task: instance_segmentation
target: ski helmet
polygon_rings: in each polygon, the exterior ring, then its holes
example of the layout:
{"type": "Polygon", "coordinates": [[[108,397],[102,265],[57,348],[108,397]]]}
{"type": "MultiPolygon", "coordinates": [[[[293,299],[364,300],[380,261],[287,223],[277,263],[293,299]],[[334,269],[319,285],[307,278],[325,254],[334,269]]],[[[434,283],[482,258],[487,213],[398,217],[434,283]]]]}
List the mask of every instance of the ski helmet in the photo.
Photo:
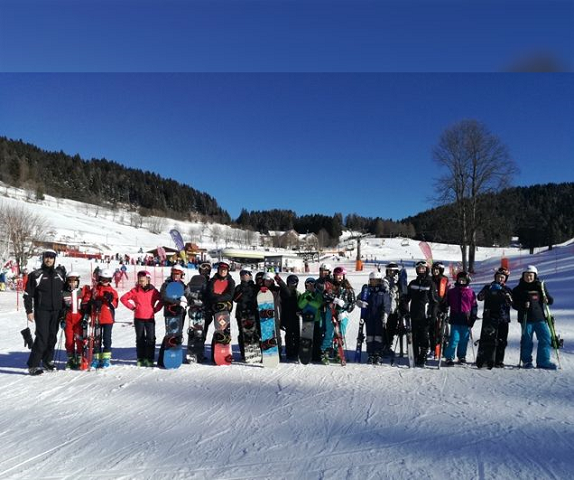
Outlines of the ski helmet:
{"type": "Polygon", "coordinates": [[[432,270],[439,270],[439,273],[442,274],[444,273],[445,267],[443,263],[439,262],[434,262],[432,265],[432,270]]]}
{"type": "Polygon", "coordinates": [[[80,276],[77,272],[73,271],[71,271],[71,272],[67,274],[66,279],[67,282],[72,279],[75,279],[79,284],[80,280],[80,276]]]}
{"type": "Polygon", "coordinates": [[[286,280],[287,285],[292,285],[297,286],[299,282],[299,279],[297,275],[291,274],[293,275],[289,275],[286,280]]]}
{"type": "Polygon", "coordinates": [[[457,283],[461,283],[461,280],[464,280],[463,284],[464,282],[467,286],[468,285],[471,283],[471,278],[469,274],[465,271],[461,271],[457,273],[456,279],[457,283]]]}
{"type": "Polygon", "coordinates": [[[207,262],[206,262],[199,264],[199,271],[201,275],[209,274],[211,271],[211,264],[207,262]]]}
{"type": "Polygon", "coordinates": [[[381,273],[377,271],[374,271],[369,274],[369,280],[382,280],[382,275],[381,273]]]}
{"type": "Polygon", "coordinates": [[[178,264],[176,264],[172,266],[171,271],[172,275],[174,273],[179,273],[183,277],[185,276],[185,272],[184,268],[180,265],[178,264]]]}
{"type": "Polygon", "coordinates": [[[523,274],[526,273],[534,273],[536,277],[538,274],[538,272],[537,267],[536,267],[532,265],[528,265],[524,271],[523,270],[523,274]]]}
{"type": "Polygon", "coordinates": [[[430,269],[429,268],[428,262],[424,260],[420,260],[422,261],[418,261],[415,266],[415,270],[418,272],[419,267],[424,267],[426,271],[427,275],[428,274],[430,269]]]}
{"type": "Polygon", "coordinates": [[[501,275],[505,277],[504,282],[505,284],[508,280],[508,279],[510,272],[506,269],[502,267],[500,267],[495,271],[494,276],[495,280],[497,275],[501,275]]]}
{"type": "Polygon", "coordinates": [[[255,282],[261,282],[263,280],[264,272],[257,272],[257,274],[255,276],[255,282]]]}
{"type": "Polygon", "coordinates": [[[55,258],[57,257],[57,253],[55,250],[51,249],[47,249],[42,252],[42,259],[49,258],[55,258]]]}
{"type": "Polygon", "coordinates": [[[139,271],[138,270],[137,277],[148,277],[146,278],[151,279],[151,275],[149,271],[143,270],[139,271]]]}
{"type": "Polygon", "coordinates": [[[242,269],[240,272],[240,276],[244,276],[247,275],[251,276],[252,274],[251,270],[247,269],[242,269]]]}
{"type": "Polygon", "coordinates": [[[320,270],[327,271],[331,272],[332,270],[332,266],[328,263],[324,263],[320,265],[320,270]]]}
{"type": "Polygon", "coordinates": [[[345,276],[346,274],[347,273],[345,268],[340,266],[336,267],[335,268],[333,271],[333,275],[341,275],[345,276]]]}
{"type": "Polygon", "coordinates": [[[270,272],[265,272],[263,275],[262,280],[264,281],[271,280],[269,281],[274,281],[274,277],[272,273],[270,272]]]}
{"type": "Polygon", "coordinates": [[[310,284],[311,284],[315,285],[316,281],[316,279],[312,277],[308,277],[305,281],[305,285],[310,284]]]}
{"type": "Polygon", "coordinates": [[[227,262],[222,261],[217,264],[217,269],[225,269],[229,270],[230,266],[227,262]]]}
{"type": "Polygon", "coordinates": [[[385,266],[386,275],[391,276],[392,276],[396,275],[399,271],[400,270],[398,264],[394,262],[390,262],[385,266]]]}
{"type": "Polygon", "coordinates": [[[113,273],[111,269],[107,268],[105,269],[103,269],[99,274],[99,280],[108,279],[111,281],[111,280],[113,277],[113,273]]]}

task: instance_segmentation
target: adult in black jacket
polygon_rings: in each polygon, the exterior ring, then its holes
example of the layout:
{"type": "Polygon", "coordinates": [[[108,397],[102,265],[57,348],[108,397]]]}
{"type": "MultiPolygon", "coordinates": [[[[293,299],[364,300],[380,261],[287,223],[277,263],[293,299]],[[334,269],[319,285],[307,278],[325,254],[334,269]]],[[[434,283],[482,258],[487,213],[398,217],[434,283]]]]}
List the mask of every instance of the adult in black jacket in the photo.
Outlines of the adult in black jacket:
{"type": "Polygon", "coordinates": [[[56,343],[60,317],[63,307],[63,290],[65,286],[65,280],[66,272],[64,267],[59,266],[55,269],[56,252],[52,250],[45,250],[42,255],[42,267],[29,275],[24,296],[24,304],[27,316],[29,322],[36,322],[35,338],[27,364],[31,375],[37,375],[43,372],[40,366],[40,361],[46,370],[54,370],[54,352],[56,343]]]}
{"type": "MultiPolygon", "coordinates": [[[[209,317],[210,324],[213,319],[213,314],[218,310],[222,308],[231,312],[233,305],[233,297],[235,289],[235,283],[229,272],[229,265],[225,262],[218,262],[217,271],[207,284],[206,295],[211,316],[206,317],[206,321],[204,333],[206,339],[209,325],[207,321],[209,317]]],[[[230,335],[230,328],[229,324],[224,334],[230,335]]],[[[212,361],[214,351],[213,346],[214,344],[212,339],[212,361]]]]}
{"type": "Polygon", "coordinates": [[[274,278],[280,289],[281,309],[281,327],[285,332],[285,353],[287,361],[296,361],[298,358],[300,334],[300,327],[298,301],[299,295],[297,288],[299,281],[297,275],[292,274],[288,276],[286,282],[277,274],[274,278]]]}
{"type": "Polygon", "coordinates": [[[257,296],[258,288],[252,278],[252,271],[243,268],[240,272],[240,284],[235,287],[233,300],[236,304],[236,311],[235,315],[239,332],[238,339],[242,361],[245,360],[242,321],[243,318],[252,318],[258,326],[258,319],[257,296]]]}
{"type": "Polygon", "coordinates": [[[426,261],[420,261],[415,265],[417,277],[410,282],[408,286],[407,293],[401,300],[401,311],[403,314],[410,313],[413,335],[413,343],[415,358],[415,362],[417,366],[425,366],[429,345],[429,327],[436,323],[437,310],[438,300],[435,286],[430,276],[430,269],[426,261]]]}

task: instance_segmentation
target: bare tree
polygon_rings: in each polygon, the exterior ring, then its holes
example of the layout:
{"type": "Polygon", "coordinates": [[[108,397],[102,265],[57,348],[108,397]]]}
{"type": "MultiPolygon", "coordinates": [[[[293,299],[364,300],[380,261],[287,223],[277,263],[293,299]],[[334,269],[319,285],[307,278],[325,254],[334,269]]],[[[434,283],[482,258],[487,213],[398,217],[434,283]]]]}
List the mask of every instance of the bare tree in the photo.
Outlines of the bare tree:
{"type": "Polygon", "coordinates": [[[145,221],[146,226],[148,230],[152,233],[156,234],[160,234],[165,229],[167,221],[164,217],[153,216],[151,217],[147,217],[145,221]]]}
{"type": "Polygon", "coordinates": [[[461,121],[446,129],[442,134],[437,145],[433,150],[433,159],[441,167],[446,168],[446,173],[436,180],[437,200],[442,204],[454,203],[456,208],[462,257],[463,269],[473,272],[474,267],[477,230],[479,226],[477,213],[480,196],[487,193],[497,191],[508,186],[512,177],[518,170],[506,147],[499,138],[490,132],[484,124],[472,119],[461,121]]]}
{"type": "Polygon", "coordinates": [[[34,246],[34,242],[46,236],[47,226],[45,219],[22,206],[8,207],[1,206],[0,211],[0,223],[3,231],[7,232],[8,241],[14,254],[15,259],[20,269],[25,266],[28,260],[33,254],[34,246]]]}

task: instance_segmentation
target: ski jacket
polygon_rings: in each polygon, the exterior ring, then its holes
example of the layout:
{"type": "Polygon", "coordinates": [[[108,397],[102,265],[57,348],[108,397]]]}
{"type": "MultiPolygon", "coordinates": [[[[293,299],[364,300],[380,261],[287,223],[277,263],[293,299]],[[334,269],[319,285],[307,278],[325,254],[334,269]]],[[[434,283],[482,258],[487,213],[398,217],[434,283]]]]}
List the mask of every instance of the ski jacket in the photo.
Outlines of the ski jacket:
{"type": "Polygon", "coordinates": [[[421,320],[430,317],[434,322],[436,319],[437,311],[437,296],[434,284],[428,275],[418,276],[409,283],[407,289],[407,293],[401,300],[401,309],[402,313],[410,312],[412,320],[421,320]]]}
{"type": "Polygon", "coordinates": [[[455,284],[455,286],[448,291],[446,298],[447,303],[450,308],[450,316],[449,323],[453,325],[467,325],[472,326],[476,320],[477,312],[477,306],[476,295],[469,285],[463,285],[455,284]]]}
{"type": "Polygon", "coordinates": [[[58,311],[62,309],[63,301],[63,292],[65,285],[65,279],[66,273],[64,267],[47,267],[43,264],[41,268],[30,273],[28,279],[23,297],[24,301],[24,306],[27,314],[31,313],[38,310],[53,311],[58,311]]]}
{"type": "Polygon", "coordinates": [[[439,312],[446,313],[448,309],[447,298],[447,293],[450,287],[449,282],[447,277],[443,275],[438,275],[437,277],[433,276],[431,277],[436,289],[437,293],[437,299],[438,303],[437,307],[439,312]]]}
{"type": "Polygon", "coordinates": [[[84,314],[88,313],[87,302],[84,300],[89,297],[91,289],[87,284],[85,286],[71,290],[68,287],[63,293],[63,307],[65,310],[65,323],[75,325],[80,321],[84,314]]]}
{"type": "Polygon", "coordinates": [[[399,286],[397,281],[396,276],[385,276],[383,279],[383,290],[385,297],[384,305],[385,313],[389,315],[396,312],[398,307],[400,295],[399,286]]]}
{"type": "Polygon", "coordinates": [[[295,288],[287,286],[284,280],[277,276],[276,279],[279,287],[279,291],[281,308],[281,317],[284,321],[288,318],[296,318],[299,310],[298,305],[299,292],[297,290],[295,286],[295,288]]]}
{"type": "Polygon", "coordinates": [[[510,288],[505,285],[502,285],[496,282],[492,282],[482,288],[477,297],[478,301],[484,301],[484,305],[483,318],[491,318],[508,323],[510,322],[510,307],[512,304],[512,292],[510,288]]]}
{"type": "Polygon", "coordinates": [[[187,286],[184,294],[188,301],[190,307],[194,306],[202,308],[200,309],[205,309],[207,305],[206,292],[208,280],[204,275],[195,275],[190,281],[187,286]],[[203,280],[200,285],[199,282],[195,283],[195,279],[203,280]]]}
{"type": "Polygon", "coordinates": [[[315,317],[315,322],[321,322],[321,308],[323,304],[323,298],[321,293],[316,291],[315,292],[305,291],[299,296],[297,304],[300,311],[304,313],[308,312],[312,312],[315,317]]]}
{"type": "Polygon", "coordinates": [[[104,325],[107,324],[113,324],[115,320],[115,312],[119,301],[117,291],[110,285],[105,285],[98,283],[94,288],[90,290],[88,294],[84,299],[84,303],[90,302],[91,308],[92,315],[99,309],[100,310],[99,319],[100,324],[104,325]]]}
{"type": "Polygon", "coordinates": [[[544,284],[544,292],[542,284],[537,278],[534,282],[528,283],[521,278],[518,285],[512,290],[513,308],[518,311],[518,320],[521,324],[526,316],[527,322],[538,322],[546,320],[544,304],[544,297],[549,305],[553,305],[553,299],[548,292],[544,284]]]}
{"type": "MultiPolygon", "coordinates": [[[[169,317],[183,315],[185,314],[185,310],[180,304],[180,300],[174,303],[174,302],[166,298],[166,290],[168,285],[174,281],[170,276],[165,280],[160,289],[160,298],[163,303],[164,311],[163,313],[165,317],[169,317]]],[[[185,294],[185,284],[181,280],[177,280],[182,286],[183,290],[185,294]]]]}
{"type": "Polygon", "coordinates": [[[228,273],[224,278],[217,273],[208,281],[206,295],[209,305],[213,308],[218,303],[229,303],[229,310],[231,312],[233,296],[235,289],[235,282],[228,273]]]}
{"type": "MultiPolygon", "coordinates": [[[[340,299],[344,301],[344,305],[335,305],[335,310],[338,315],[342,317],[347,315],[345,314],[352,312],[355,306],[356,298],[354,291],[348,282],[340,283],[333,282],[332,287],[332,293],[334,297],[333,299],[340,299]]],[[[333,301],[329,302],[333,304],[333,301]]],[[[328,294],[328,287],[327,292],[328,294]]]]}
{"type": "Polygon", "coordinates": [[[252,279],[248,281],[242,281],[235,289],[233,300],[237,305],[236,310],[236,318],[240,319],[243,312],[248,312],[251,314],[257,312],[257,300],[256,298],[258,289],[252,279]]]}
{"type": "Polygon", "coordinates": [[[146,321],[153,321],[155,314],[161,310],[163,306],[163,302],[160,293],[153,285],[150,284],[145,287],[138,285],[133,288],[122,296],[120,300],[123,305],[134,312],[134,318],[146,321]]]}
{"type": "Polygon", "coordinates": [[[365,321],[382,321],[384,315],[391,311],[388,303],[390,300],[390,296],[388,293],[388,287],[383,284],[374,286],[368,286],[367,295],[367,300],[368,304],[365,310],[365,321]]]}

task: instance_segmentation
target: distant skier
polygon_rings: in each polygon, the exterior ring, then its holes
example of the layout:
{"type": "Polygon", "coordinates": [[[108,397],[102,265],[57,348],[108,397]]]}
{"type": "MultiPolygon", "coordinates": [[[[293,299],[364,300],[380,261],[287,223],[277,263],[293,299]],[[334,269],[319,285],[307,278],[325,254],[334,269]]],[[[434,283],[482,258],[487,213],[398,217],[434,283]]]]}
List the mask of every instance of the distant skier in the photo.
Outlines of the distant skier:
{"type": "Polygon", "coordinates": [[[453,366],[455,351],[461,365],[466,363],[466,355],[470,333],[470,330],[473,326],[477,318],[477,302],[475,293],[470,287],[471,279],[467,272],[462,271],[457,274],[456,284],[447,293],[447,303],[450,309],[450,313],[449,322],[451,329],[448,345],[444,354],[446,366],[453,366]]]}
{"type": "Polygon", "coordinates": [[[485,363],[494,362],[489,368],[495,367],[500,368],[504,368],[504,359],[510,320],[510,308],[512,304],[512,291],[506,284],[509,274],[508,270],[500,268],[494,273],[494,281],[484,286],[479,293],[477,297],[478,301],[484,301],[484,305],[481,335],[478,354],[476,363],[479,368],[485,363]],[[486,330],[492,327],[494,335],[489,335],[486,330]],[[490,345],[483,345],[488,342],[490,345]]]}
{"type": "Polygon", "coordinates": [[[550,361],[551,353],[551,336],[550,332],[545,315],[544,303],[552,305],[553,301],[544,284],[544,288],[538,277],[538,269],[530,264],[523,272],[519,284],[512,290],[513,306],[518,312],[518,320],[522,327],[522,332],[520,346],[520,357],[523,368],[533,368],[532,358],[533,342],[533,337],[536,333],[538,343],[536,360],[537,368],[554,370],[558,367],[550,361]]]}
{"type": "Polygon", "coordinates": [[[56,251],[48,249],[42,253],[42,264],[40,268],[29,275],[24,295],[24,305],[27,316],[28,322],[35,322],[35,338],[27,364],[29,368],[30,375],[38,375],[44,373],[39,363],[41,362],[46,370],[55,370],[54,353],[59,325],[59,321],[63,303],[63,293],[66,273],[64,267],[55,267],[56,251]]]}
{"type": "Polygon", "coordinates": [[[137,273],[137,285],[121,297],[120,300],[125,307],[134,312],[134,324],[136,336],[136,350],[137,366],[153,367],[155,358],[155,343],[156,339],[155,330],[155,314],[162,310],[163,304],[160,293],[151,283],[151,275],[148,271],[142,270],[137,273]]]}

